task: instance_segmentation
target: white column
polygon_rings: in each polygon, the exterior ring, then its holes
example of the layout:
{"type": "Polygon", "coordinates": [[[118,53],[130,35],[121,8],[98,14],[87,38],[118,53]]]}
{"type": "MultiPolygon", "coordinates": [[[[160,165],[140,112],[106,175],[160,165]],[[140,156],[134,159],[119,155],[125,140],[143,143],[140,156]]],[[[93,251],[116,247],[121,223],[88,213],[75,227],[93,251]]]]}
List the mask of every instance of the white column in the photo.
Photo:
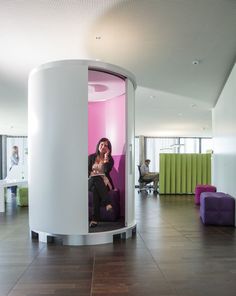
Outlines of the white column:
{"type": "Polygon", "coordinates": [[[41,66],[32,72],[29,79],[29,100],[28,105],[29,123],[28,121],[29,129],[28,133],[29,137],[29,220],[31,230],[39,231],[48,233],[73,235],[78,234],[83,234],[88,232],[88,213],[87,154],[88,141],[87,138],[87,125],[88,118],[87,114],[88,104],[88,66],[79,64],[73,61],[61,61],[47,64],[41,66]]]}
{"type": "Polygon", "coordinates": [[[134,225],[135,221],[135,207],[134,192],[135,188],[134,181],[134,119],[134,115],[135,117],[134,110],[134,89],[133,85],[130,80],[126,79],[126,110],[127,134],[126,143],[127,147],[126,151],[126,201],[125,205],[126,219],[126,226],[134,225]]]}

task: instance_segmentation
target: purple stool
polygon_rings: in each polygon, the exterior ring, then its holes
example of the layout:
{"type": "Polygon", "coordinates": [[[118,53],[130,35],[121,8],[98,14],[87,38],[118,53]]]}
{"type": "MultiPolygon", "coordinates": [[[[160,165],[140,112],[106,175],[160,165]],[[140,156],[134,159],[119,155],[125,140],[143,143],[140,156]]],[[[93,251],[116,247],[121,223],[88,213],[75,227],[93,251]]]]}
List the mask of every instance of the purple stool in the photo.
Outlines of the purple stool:
{"type": "Polygon", "coordinates": [[[204,224],[219,225],[232,225],[232,227],[235,223],[235,199],[231,196],[227,194],[220,192],[205,192],[201,193],[200,216],[204,224]]]}
{"type": "Polygon", "coordinates": [[[216,187],[211,185],[197,185],[195,189],[195,196],[194,200],[196,205],[199,205],[200,203],[200,196],[202,192],[216,192],[216,187]]]}
{"type": "MultiPolygon", "coordinates": [[[[105,206],[101,206],[100,209],[100,220],[103,221],[107,221],[111,222],[115,221],[120,218],[120,197],[119,190],[115,189],[116,190],[110,190],[108,194],[110,202],[112,206],[112,211],[106,211],[106,207],[105,206]]],[[[93,205],[93,193],[91,192],[89,192],[89,217],[90,221],[92,219],[93,205]]]]}

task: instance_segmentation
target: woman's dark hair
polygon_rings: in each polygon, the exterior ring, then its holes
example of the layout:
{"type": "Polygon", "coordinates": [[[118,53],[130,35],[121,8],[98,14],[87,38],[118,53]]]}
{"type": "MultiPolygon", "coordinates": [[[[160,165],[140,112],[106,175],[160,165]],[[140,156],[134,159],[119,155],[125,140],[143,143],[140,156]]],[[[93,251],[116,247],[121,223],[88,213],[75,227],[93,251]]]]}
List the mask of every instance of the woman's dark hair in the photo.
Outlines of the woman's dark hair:
{"type": "Polygon", "coordinates": [[[105,138],[101,138],[98,143],[96,147],[96,155],[99,155],[100,154],[99,150],[99,146],[101,142],[107,142],[108,144],[108,148],[110,151],[110,156],[112,151],[111,141],[110,143],[109,139],[105,138]]]}

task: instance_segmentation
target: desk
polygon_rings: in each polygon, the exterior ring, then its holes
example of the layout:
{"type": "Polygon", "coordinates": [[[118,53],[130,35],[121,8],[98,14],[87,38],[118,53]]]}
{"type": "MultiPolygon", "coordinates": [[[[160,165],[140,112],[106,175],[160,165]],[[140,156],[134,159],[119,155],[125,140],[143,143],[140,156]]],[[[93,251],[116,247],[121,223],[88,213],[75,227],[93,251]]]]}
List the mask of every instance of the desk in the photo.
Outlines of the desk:
{"type": "Polygon", "coordinates": [[[0,180],[0,212],[5,212],[5,208],[4,195],[4,189],[5,187],[18,186],[28,186],[28,180],[21,180],[11,179],[13,180],[7,179],[3,179],[5,180],[0,180]]]}

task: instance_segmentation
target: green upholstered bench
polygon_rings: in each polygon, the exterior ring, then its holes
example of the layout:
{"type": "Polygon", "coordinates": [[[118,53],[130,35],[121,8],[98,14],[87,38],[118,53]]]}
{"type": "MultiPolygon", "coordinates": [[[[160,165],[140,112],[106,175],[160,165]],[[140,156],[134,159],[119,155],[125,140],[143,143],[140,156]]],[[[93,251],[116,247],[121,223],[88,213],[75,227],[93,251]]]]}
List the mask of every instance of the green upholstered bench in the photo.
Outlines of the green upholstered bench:
{"type": "Polygon", "coordinates": [[[20,206],[28,206],[28,188],[21,187],[23,188],[18,188],[17,197],[16,196],[17,205],[20,206]]]}

